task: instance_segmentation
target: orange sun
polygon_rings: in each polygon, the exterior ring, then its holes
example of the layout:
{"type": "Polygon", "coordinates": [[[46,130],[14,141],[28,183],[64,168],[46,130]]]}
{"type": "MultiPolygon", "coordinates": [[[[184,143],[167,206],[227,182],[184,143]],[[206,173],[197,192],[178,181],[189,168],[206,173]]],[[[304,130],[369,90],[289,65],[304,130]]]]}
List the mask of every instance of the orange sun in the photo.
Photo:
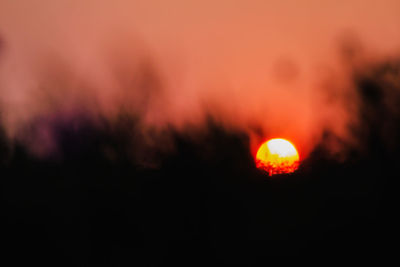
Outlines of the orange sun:
{"type": "Polygon", "coordinates": [[[291,173],[298,169],[299,163],[299,155],[295,147],[292,143],[287,140],[279,138],[274,138],[276,139],[271,139],[263,143],[259,148],[256,155],[256,166],[261,169],[269,173],[270,176],[277,174],[291,173]]]}

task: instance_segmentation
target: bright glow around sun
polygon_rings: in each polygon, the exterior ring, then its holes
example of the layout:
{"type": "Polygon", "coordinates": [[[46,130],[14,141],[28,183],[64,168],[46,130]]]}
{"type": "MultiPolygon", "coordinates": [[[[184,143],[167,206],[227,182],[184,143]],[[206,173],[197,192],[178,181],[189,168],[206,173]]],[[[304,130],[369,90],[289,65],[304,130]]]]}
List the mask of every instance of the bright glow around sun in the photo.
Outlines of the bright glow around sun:
{"type": "Polygon", "coordinates": [[[279,138],[274,138],[276,139],[271,139],[261,145],[257,152],[256,157],[256,166],[261,169],[265,170],[271,176],[275,174],[291,173],[298,169],[299,161],[299,155],[295,147],[292,143],[287,140],[279,138]]]}

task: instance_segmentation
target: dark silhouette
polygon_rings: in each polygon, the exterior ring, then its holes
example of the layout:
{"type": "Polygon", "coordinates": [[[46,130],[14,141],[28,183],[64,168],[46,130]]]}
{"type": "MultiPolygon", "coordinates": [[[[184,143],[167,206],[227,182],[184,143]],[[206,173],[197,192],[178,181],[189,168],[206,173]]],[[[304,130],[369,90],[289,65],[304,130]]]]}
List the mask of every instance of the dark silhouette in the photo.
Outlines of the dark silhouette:
{"type": "MultiPolygon", "coordinates": [[[[11,145],[2,132],[0,140],[0,165],[2,197],[2,229],[1,240],[5,258],[15,263],[23,264],[36,262],[72,266],[151,266],[184,264],[188,266],[269,264],[272,260],[284,261],[305,258],[340,259],[389,259],[398,253],[392,245],[395,239],[397,207],[394,200],[398,168],[400,143],[399,112],[383,100],[398,94],[398,88],[387,86],[381,79],[389,75],[399,78],[398,63],[387,63],[375,66],[375,74],[357,75],[359,94],[364,103],[360,109],[361,128],[353,130],[363,149],[349,147],[346,161],[338,161],[328,153],[327,144],[340,141],[328,131],[321,143],[293,174],[268,177],[256,168],[249,150],[249,140],[245,133],[227,131],[210,118],[206,130],[188,135],[171,131],[162,133],[172,144],[169,150],[146,145],[146,138],[139,132],[137,119],[125,116],[114,122],[77,114],[66,120],[58,120],[56,115],[50,120],[57,147],[53,154],[38,157],[18,140],[11,145]],[[151,164],[143,164],[136,151],[154,160],[151,164]]],[[[35,122],[26,132],[34,136],[39,123],[35,122]]]]}

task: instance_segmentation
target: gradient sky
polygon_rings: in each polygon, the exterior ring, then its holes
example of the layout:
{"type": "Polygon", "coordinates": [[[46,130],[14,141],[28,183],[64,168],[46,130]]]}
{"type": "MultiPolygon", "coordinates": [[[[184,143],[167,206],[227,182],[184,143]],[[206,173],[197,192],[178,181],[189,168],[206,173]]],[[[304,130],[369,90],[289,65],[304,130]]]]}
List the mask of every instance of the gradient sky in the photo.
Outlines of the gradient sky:
{"type": "Polygon", "coordinates": [[[344,136],[347,123],[352,122],[358,99],[347,100],[352,93],[340,48],[347,42],[357,48],[362,58],[370,60],[378,57],[396,55],[400,50],[400,0],[319,0],[241,1],[216,0],[188,1],[182,0],[118,1],[55,1],[3,0],[0,4],[0,36],[4,44],[0,50],[0,71],[2,119],[11,136],[35,117],[53,113],[55,109],[69,109],[79,104],[94,113],[112,117],[121,106],[126,106],[143,118],[144,125],[162,128],[170,124],[179,129],[188,124],[195,125],[201,124],[207,114],[211,114],[226,127],[240,128],[252,134],[253,128],[260,128],[265,135],[287,137],[299,145],[302,151],[309,151],[326,128],[344,136]],[[143,64],[149,67],[154,74],[152,85],[136,82],[138,76],[143,77],[143,64]],[[325,101],[333,96],[335,101],[325,101]]]}

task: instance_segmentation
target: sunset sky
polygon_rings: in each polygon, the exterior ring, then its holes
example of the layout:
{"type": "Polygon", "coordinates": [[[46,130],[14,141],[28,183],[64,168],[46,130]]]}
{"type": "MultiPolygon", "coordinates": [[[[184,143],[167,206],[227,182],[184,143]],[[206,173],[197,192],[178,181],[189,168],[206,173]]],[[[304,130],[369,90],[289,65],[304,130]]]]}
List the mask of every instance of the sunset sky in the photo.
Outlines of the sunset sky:
{"type": "Polygon", "coordinates": [[[353,115],[358,99],[352,96],[352,84],[348,81],[354,61],[372,61],[376,58],[396,55],[400,49],[400,18],[398,14],[400,2],[396,0],[379,0],[322,1],[315,0],[295,1],[227,1],[186,1],[182,0],[160,1],[54,1],[2,0],[0,6],[0,37],[3,43],[0,49],[1,105],[3,122],[12,137],[18,129],[36,117],[58,110],[84,107],[90,112],[112,117],[123,107],[141,116],[145,126],[163,128],[169,125],[181,129],[190,124],[201,125],[208,114],[229,128],[238,128],[254,135],[254,129],[262,130],[253,139],[256,144],[265,136],[285,136],[295,141],[305,154],[311,151],[325,129],[345,137],[347,123],[357,123],[353,115]],[[157,81],[146,88],[141,87],[138,76],[144,75],[149,70],[157,81]],[[357,55],[351,64],[345,51],[354,45],[357,55]]]}

